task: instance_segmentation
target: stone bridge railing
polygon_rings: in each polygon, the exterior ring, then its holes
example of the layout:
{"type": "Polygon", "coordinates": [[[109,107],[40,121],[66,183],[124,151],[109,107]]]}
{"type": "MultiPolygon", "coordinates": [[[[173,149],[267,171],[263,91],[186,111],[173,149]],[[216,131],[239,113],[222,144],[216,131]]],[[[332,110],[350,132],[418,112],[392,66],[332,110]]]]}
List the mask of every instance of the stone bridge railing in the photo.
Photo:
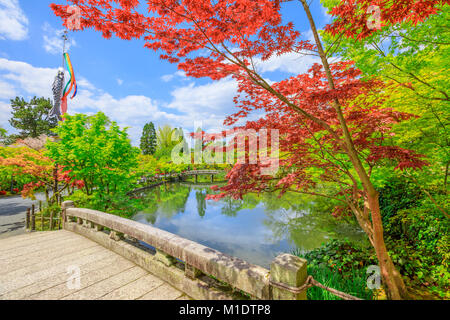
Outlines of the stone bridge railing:
{"type": "Polygon", "coordinates": [[[130,260],[195,299],[235,299],[247,296],[253,299],[297,299],[306,299],[306,290],[299,293],[294,289],[303,285],[307,278],[306,261],[290,254],[282,254],[274,259],[269,270],[223,253],[157,228],[117,216],[89,209],[75,208],[72,201],[65,201],[62,206],[63,228],[80,234],[98,243],[130,260]],[[152,251],[141,243],[147,244],[156,249],[152,251]]]}

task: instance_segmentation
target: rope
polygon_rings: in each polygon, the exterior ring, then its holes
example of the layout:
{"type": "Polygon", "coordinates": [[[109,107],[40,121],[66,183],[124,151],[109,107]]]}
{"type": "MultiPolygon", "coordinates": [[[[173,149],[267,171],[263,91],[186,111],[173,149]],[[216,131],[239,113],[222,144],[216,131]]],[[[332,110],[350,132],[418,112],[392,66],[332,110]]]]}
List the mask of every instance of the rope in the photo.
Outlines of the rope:
{"type": "Polygon", "coordinates": [[[329,287],[327,287],[322,284],[316,280],[310,275],[309,275],[303,285],[299,287],[294,287],[281,283],[270,280],[271,285],[280,289],[283,289],[295,294],[298,294],[307,289],[311,287],[316,286],[325,290],[345,300],[363,300],[359,298],[337,290],[329,287]]]}

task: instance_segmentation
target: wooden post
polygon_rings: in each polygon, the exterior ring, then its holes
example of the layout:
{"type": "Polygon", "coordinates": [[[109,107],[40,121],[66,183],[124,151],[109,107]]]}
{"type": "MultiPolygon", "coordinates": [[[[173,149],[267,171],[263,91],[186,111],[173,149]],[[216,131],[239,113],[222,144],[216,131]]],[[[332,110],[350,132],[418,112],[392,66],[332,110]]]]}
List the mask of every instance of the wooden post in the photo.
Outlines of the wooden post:
{"type": "MultiPolygon", "coordinates": [[[[44,220],[44,216],[43,212],[40,212],[41,216],[41,231],[45,230],[44,229],[44,222],[45,224],[44,220]]],[[[34,211],[34,203],[32,206],[32,210],[34,211]]]]}
{"type": "Polygon", "coordinates": [[[211,183],[215,182],[214,181],[214,174],[212,174],[211,177],[211,183]]]}
{"type": "Polygon", "coordinates": [[[42,212],[42,201],[39,201],[39,212],[42,212]]]}
{"type": "Polygon", "coordinates": [[[30,228],[30,208],[27,208],[26,217],[26,229],[29,230],[30,228]]]}
{"type": "Polygon", "coordinates": [[[31,231],[35,231],[35,215],[34,210],[32,210],[31,215],[31,231]]]}
{"type": "Polygon", "coordinates": [[[195,183],[198,183],[198,175],[195,175],[195,183]]]}
{"type": "Polygon", "coordinates": [[[61,222],[62,218],[61,214],[59,214],[57,219],[58,221],[58,230],[62,229],[61,228],[61,222]]]}
{"type": "Polygon", "coordinates": [[[50,230],[53,230],[54,223],[53,219],[54,215],[53,212],[51,212],[50,217],[50,230]]]}

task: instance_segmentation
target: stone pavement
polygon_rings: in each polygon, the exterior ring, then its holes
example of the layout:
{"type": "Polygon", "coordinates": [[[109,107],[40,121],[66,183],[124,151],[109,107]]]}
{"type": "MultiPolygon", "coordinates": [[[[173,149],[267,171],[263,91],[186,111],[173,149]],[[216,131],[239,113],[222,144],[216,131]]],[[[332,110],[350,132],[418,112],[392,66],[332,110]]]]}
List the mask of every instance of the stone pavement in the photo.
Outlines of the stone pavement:
{"type": "Polygon", "coordinates": [[[0,300],[19,299],[33,300],[50,299],[67,299],[71,300],[84,299],[101,299],[116,300],[137,299],[158,300],[191,299],[183,293],[121,256],[80,235],[64,230],[49,232],[36,232],[0,239],[0,300]]]}

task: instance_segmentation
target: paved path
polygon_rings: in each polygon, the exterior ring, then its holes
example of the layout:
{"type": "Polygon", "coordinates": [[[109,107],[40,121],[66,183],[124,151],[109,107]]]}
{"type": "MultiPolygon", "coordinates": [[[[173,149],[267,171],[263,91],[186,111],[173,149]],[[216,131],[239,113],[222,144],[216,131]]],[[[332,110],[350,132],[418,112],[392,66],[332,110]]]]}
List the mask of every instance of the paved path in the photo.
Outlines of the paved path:
{"type": "Polygon", "coordinates": [[[24,199],[19,195],[7,197],[0,197],[0,239],[16,235],[25,233],[25,223],[26,209],[31,207],[32,203],[37,204],[38,200],[45,200],[45,194],[37,194],[37,200],[33,201],[29,199],[24,199]]]}
{"type": "Polygon", "coordinates": [[[136,299],[159,300],[190,299],[186,295],[166,283],[130,261],[86,238],[66,230],[60,230],[51,232],[38,232],[19,235],[0,240],[0,300],[17,299],[36,300],[47,299],[58,300],[63,299],[76,300],[80,299],[89,300],[97,299],[120,300],[136,299]],[[79,271],[80,286],[76,287],[77,282],[70,279],[79,271]]]}

